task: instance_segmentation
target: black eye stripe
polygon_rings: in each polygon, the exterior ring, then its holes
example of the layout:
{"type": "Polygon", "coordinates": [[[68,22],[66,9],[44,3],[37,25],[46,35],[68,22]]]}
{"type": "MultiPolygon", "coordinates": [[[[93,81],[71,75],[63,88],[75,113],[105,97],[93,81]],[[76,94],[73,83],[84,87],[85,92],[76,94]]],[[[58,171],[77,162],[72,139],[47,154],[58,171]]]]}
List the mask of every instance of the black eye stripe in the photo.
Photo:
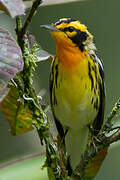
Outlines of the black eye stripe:
{"type": "Polygon", "coordinates": [[[89,35],[85,32],[83,32],[79,30],[78,29],[76,34],[77,35],[75,35],[71,37],[69,37],[72,41],[74,43],[79,47],[81,51],[84,51],[84,47],[83,42],[86,41],[86,40],[88,36],[89,35]]]}
{"type": "Polygon", "coordinates": [[[67,27],[63,29],[58,29],[64,32],[68,32],[66,31],[71,32],[75,31],[77,34],[76,34],[78,38],[79,35],[79,39],[81,36],[82,39],[80,40],[85,40],[87,37],[88,36],[86,32],[80,31],[80,30],[73,27],[74,26],[71,26],[67,27]]]}
{"type": "Polygon", "coordinates": [[[77,31],[76,35],[71,37],[70,37],[73,42],[77,44],[81,43],[85,41],[87,39],[88,35],[86,32],[83,32],[79,30],[80,31],[77,31]]]}

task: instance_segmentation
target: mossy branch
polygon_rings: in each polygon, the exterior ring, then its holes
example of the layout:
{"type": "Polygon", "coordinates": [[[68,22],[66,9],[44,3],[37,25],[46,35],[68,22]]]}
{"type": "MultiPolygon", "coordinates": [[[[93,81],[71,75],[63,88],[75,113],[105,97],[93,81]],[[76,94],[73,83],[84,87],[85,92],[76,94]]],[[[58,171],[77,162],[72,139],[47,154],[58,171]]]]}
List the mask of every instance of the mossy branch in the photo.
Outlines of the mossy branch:
{"type": "Polygon", "coordinates": [[[42,145],[45,144],[46,148],[46,161],[45,165],[48,169],[48,173],[49,179],[53,180],[54,179],[63,179],[63,178],[67,179],[67,170],[65,173],[65,167],[63,173],[63,168],[61,168],[60,163],[61,162],[58,147],[57,141],[54,141],[54,140],[51,133],[49,129],[50,125],[48,118],[44,110],[40,104],[39,98],[37,95],[32,83],[33,71],[35,70],[37,59],[35,55],[36,49],[37,51],[37,47],[34,43],[32,50],[29,50],[29,45],[28,39],[26,33],[27,28],[35,12],[39,6],[41,2],[41,0],[35,0],[29,14],[25,21],[24,25],[22,25],[22,22],[20,17],[16,17],[16,30],[15,28],[18,43],[22,51],[24,62],[24,68],[22,72],[18,74],[16,78],[14,80],[17,85],[17,88],[19,88],[20,95],[23,100],[24,98],[24,102],[28,104],[31,111],[32,112],[33,120],[32,124],[34,125],[37,131],[42,145]]]}
{"type": "Polygon", "coordinates": [[[107,119],[105,124],[97,137],[94,138],[94,141],[92,141],[93,137],[91,137],[92,146],[89,142],[83,155],[82,160],[77,168],[70,177],[68,175],[67,158],[65,152],[65,148],[60,145],[60,139],[54,140],[51,133],[49,129],[50,125],[49,121],[46,114],[42,108],[39,99],[33,86],[32,81],[33,72],[36,66],[37,57],[33,54],[36,52],[36,48],[35,43],[31,50],[29,50],[28,45],[28,40],[26,35],[26,31],[28,26],[32,19],[32,18],[40,4],[42,0],[35,0],[29,14],[25,21],[23,26],[20,17],[16,17],[16,30],[15,28],[18,43],[21,49],[23,54],[24,64],[24,70],[16,76],[15,81],[18,86],[20,93],[21,98],[28,104],[33,116],[33,125],[35,126],[42,144],[45,143],[46,149],[46,162],[45,166],[47,166],[49,179],[54,180],[54,179],[61,180],[61,179],[65,180],[70,179],[92,180],[97,173],[107,153],[108,146],[114,142],[120,140],[120,127],[116,127],[116,131],[116,132],[109,136],[106,136],[109,132],[114,130],[115,128],[113,128],[114,123],[113,119],[119,110],[120,108],[120,98],[113,108],[110,114],[107,119]],[[99,164],[96,169],[93,170],[93,167],[96,166],[96,161],[99,161],[99,164]]]}

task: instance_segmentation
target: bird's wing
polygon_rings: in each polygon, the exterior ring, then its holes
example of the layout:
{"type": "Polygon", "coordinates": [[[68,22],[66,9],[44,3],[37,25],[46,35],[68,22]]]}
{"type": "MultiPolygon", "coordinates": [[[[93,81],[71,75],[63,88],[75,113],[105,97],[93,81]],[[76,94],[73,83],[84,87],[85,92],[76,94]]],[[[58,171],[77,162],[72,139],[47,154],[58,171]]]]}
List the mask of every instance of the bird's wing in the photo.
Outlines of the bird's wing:
{"type": "Polygon", "coordinates": [[[99,82],[100,96],[100,103],[99,110],[97,116],[94,121],[93,124],[93,129],[94,135],[97,135],[99,132],[103,123],[104,118],[105,102],[105,91],[104,76],[104,71],[102,63],[100,58],[96,52],[96,61],[98,65],[100,74],[102,81],[103,82],[99,82]]]}
{"type": "Polygon", "coordinates": [[[55,79],[54,75],[55,76],[53,71],[55,67],[54,68],[55,64],[55,60],[54,59],[51,65],[51,70],[49,83],[50,95],[50,100],[51,108],[54,118],[57,130],[59,135],[62,140],[64,139],[65,135],[65,133],[63,127],[59,121],[56,117],[54,111],[54,107],[55,95],[53,98],[53,94],[55,94],[54,90],[55,91],[54,77],[55,79]]]}

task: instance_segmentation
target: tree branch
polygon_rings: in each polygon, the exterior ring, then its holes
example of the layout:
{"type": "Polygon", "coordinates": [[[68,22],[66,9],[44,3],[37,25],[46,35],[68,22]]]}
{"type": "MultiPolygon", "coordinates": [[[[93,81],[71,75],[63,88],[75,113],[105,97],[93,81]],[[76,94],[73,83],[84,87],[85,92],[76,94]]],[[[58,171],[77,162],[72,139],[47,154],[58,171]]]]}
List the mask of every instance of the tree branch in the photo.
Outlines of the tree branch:
{"type": "Polygon", "coordinates": [[[35,2],[34,0],[32,7],[28,16],[26,19],[26,20],[21,30],[21,37],[22,39],[24,35],[28,26],[32,19],[32,18],[40,4],[41,4],[42,0],[36,0],[35,2]]]}
{"type": "Polygon", "coordinates": [[[111,128],[112,127],[114,123],[113,119],[116,115],[120,109],[120,99],[119,97],[113,108],[112,109],[112,110],[107,118],[103,127],[101,130],[102,132],[107,131],[105,132],[110,132],[111,128]]]}

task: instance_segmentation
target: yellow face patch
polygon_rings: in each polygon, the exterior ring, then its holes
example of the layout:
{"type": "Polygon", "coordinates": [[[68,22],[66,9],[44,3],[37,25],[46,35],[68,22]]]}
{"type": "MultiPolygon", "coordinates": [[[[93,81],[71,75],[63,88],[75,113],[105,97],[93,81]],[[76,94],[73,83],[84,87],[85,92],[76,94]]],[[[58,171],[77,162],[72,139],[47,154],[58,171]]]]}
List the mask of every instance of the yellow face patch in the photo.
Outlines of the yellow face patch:
{"type": "Polygon", "coordinates": [[[66,31],[67,36],[72,37],[76,35],[78,33],[74,31],[75,32],[72,32],[66,31]]]}

